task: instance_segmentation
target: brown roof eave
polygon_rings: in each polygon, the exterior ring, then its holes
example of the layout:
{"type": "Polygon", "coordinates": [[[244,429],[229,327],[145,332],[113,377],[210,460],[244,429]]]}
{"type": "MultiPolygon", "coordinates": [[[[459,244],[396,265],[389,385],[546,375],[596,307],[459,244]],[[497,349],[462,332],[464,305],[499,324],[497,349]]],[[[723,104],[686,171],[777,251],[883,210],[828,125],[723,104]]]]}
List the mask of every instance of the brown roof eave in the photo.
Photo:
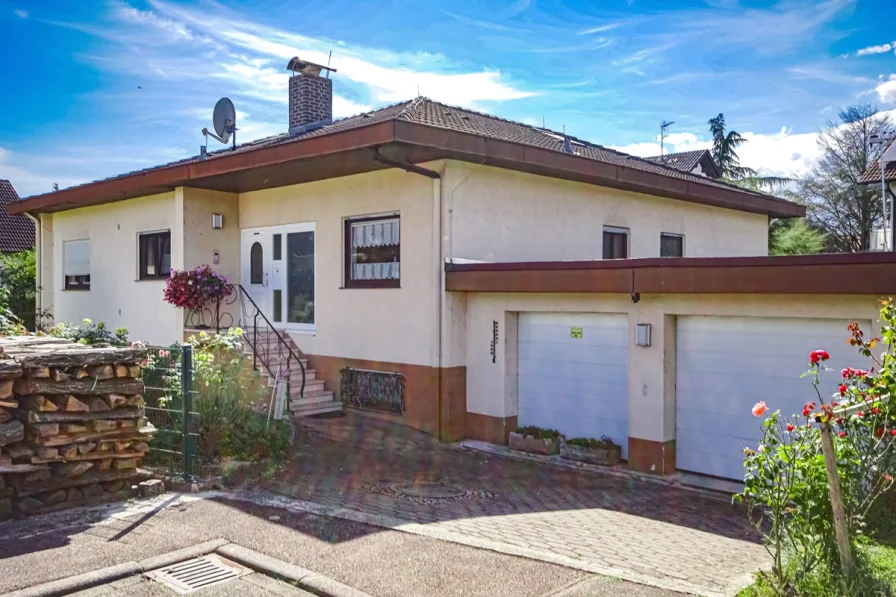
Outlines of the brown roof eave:
{"type": "Polygon", "coordinates": [[[896,254],[892,253],[834,254],[786,257],[676,258],[662,258],[575,262],[493,263],[446,265],[446,290],[462,292],[574,293],[710,294],[842,294],[887,296],[896,294],[896,254]]]}
{"type": "Polygon", "coordinates": [[[708,205],[768,215],[781,218],[805,216],[805,207],[785,200],[769,196],[702,184],[533,146],[409,122],[397,121],[395,131],[396,140],[408,144],[434,148],[449,152],[455,156],[464,155],[470,161],[558,177],[654,195],[663,196],[708,205]]]}
{"type": "Polygon", "coordinates": [[[8,206],[9,214],[52,212],[100,204],[172,190],[176,187],[208,180],[216,176],[262,167],[288,163],[294,161],[372,147],[391,142],[394,138],[394,121],[390,120],[352,129],[245,151],[238,151],[231,154],[220,154],[207,159],[138,172],[31,197],[8,206]]]}

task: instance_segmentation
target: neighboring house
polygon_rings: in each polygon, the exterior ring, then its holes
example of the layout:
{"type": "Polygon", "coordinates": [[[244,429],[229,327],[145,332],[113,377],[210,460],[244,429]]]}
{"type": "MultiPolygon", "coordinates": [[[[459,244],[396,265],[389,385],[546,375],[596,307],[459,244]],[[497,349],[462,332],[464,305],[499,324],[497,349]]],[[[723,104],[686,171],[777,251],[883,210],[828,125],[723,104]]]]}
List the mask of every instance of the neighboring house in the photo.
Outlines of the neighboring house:
{"type": "MultiPolygon", "coordinates": [[[[183,338],[192,320],[161,300],[166,271],[208,264],[244,289],[265,315],[307,355],[315,384],[339,392],[342,369],[381,373],[368,398],[395,409],[397,420],[447,440],[469,438],[502,443],[517,423],[556,427],[569,435],[608,435],[623,445],[632,468],[666,474],[681,469],[736,478],[743,441],[754,442],[759,429],[748,411],[756,400],[801,402],[812,393],[799,379],[809,350],[824,345],[843,363],[852,362],[843,343],[847,320],[858,317],[872,334],[878,293],[896,293],[896,271],[890,255],[832,257],[786,258],[767,258],[768,219],[804,216],[803,206],[621,153],[561,134],[421,98],[331,123],[332,80],[299,72],[289,79],[289,127],[291,132],[215,153],[25,199],[11,207],[13,213],[31,213],[42,221],[38,260],[42,308],[50,308],[59,322],[88,318],[131,329],[130,337],[163,345],[183,338]]],[[[246,327],[238,307],[223,306],[225,313],[246,327]]]]}
{"type": "Polygon", "coordinates": [[[19,201],[19,197],[9,180],[0,179],[0,253],[18,252],[34,248],[35,244],[35,225],[27,216],[19,214],[11,215],[7,213],[7,206],[19,201]]]}
{"type": "Polygon", "coordinates": [[[668,154],[661,156],[656,156],[645,158],[647,160],[664,165],[677,170],[714,179],[721,179],[721,172],[714,161],[710,152],[706,149],[668,154]]]}
{"type": "MultiPolygon", "coordinates": [[[[896,194],[896,141],[888,147],[884,154],[884,176],[882,181],[880,162],[876,159],[862,175],[858,182],[878,189],[883,185],[887,189],[889,205],[893,205],[896,194]]],[[[891,227],[887,226],[883,228],[878,228],[873,231],[870,248],[872,251],[891,250],[896,246],[891,227]]]]}

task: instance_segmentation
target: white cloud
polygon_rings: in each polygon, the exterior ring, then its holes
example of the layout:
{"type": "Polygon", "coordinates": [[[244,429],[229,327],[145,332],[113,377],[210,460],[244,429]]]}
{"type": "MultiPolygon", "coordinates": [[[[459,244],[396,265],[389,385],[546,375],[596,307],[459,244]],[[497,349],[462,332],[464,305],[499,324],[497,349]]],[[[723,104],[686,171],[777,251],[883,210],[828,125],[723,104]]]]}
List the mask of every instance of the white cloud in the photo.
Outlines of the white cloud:
{"type": "Polygon", "coordinates": [[[588,35],[590,34],[607,32],[617,28],[622,24],[618,22],[613,23],[609,23],[594,27],[590,28],[577,32],[578,35],[588,35]]]}
{"type": "Polygon", "coordinates": [[[29,14],[27,11],[21,9],[17,9],[13,11],[15,15],[19,17],[20,18],[24,19],[28,18],[29,14]]]}
{"type": "Polygon", "coordinates": [[[880,101],[887,103],[896,103],[896,74],[890,74],[886,80],[881,75],[881,82],[875,87],[874,91],[878,94],[880,101]]]}
{"type": "MultiPolygon", "coordinates": [[[[779,133],[769,134],[747,132],[741,134],[749,141],[737,149],[741,164],[758,170],[763,175],[791,177],[806,174],[821,154],[817,144],[817,133],[794,133],[783,126],[779,133]]],[[[668,135],[665,140],[665,153],[697,150],[710,148],[712,143],[691,132],[682,132],[668,135]]],[[[614,149],[642,157],[656,156],[660,154],[660,145],[658,139],[654,142],[645,142],[611,147],[614,149]]]]}
{"type": "Polygon", "coordinates": [[[856,52],[856,56],[872,55],[886,53],[892,50],[896,49],[896,40],[895,42],[878,45],[869,46],[861,49],[856,52]]]}

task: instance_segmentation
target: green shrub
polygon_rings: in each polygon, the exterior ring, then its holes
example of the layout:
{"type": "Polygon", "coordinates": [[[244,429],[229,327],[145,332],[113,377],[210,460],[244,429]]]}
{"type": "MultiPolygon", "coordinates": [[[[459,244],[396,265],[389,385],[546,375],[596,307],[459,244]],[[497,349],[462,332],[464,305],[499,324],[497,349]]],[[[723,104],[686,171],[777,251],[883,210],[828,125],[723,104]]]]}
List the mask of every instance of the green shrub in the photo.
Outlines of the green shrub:
{"type": "Polygon", "coordinates": [[[19,318],[14,314],[9,305],[9,290],[4,286],[0,285],[0,336],[21,335],[25,330],[19,318]]]}
{"type": "Polygon", "coordinates": [[[555,429],[547,429],[534,426],[526,426],[516,428],[516,433],[533,437],[537,439],[555,439],[560,437],[561,435],[559,431],[555,429]]]}
{"type": "Polygon", "coordinates": [[[94,323],[89,319],[84,319],[79,326],[65,324],[61,322],[47,330],[50,336],[68,339],[85,345],[104,344],[115,346],[128,346],[128,328],[118,328],[113,331],[109,330],[104,322],[94,323]]]}
{"type": "Polygon", "coordinates": [[[589,448],[600,449],[618,447],[618,444],[615,444],[612,439],[605,435],[599,439],[579,437],[566,440],[566,444],[584,448],[589,448]]]}
{"type": "Polygon", "coordinates": [[[0,254],[0,286],[8,290],[8,309],[15,314],[20,323],[27,329],[31,331],[36,331],[36,276],[35,251],[31,249],[14,253],[0,254]]]}

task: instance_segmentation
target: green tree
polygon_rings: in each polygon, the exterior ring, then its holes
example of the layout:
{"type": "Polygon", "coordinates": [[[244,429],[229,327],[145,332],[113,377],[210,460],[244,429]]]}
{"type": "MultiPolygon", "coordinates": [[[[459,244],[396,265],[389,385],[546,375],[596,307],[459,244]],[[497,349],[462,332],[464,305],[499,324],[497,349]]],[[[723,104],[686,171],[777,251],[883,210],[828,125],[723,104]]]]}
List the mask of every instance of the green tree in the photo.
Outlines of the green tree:
{"type": "Polygon", "coordinates": [[[4,287],[8,293],[8,307],[18,318],[27,329],[34,331],[36,323],[36,277],[35,250],[24,251],[0,255],[0,286],[4,287]]]}
{"type": "Polygon", "coordinates": [[[795,255],[816,254],[823,251],[825,244],[825,235],[818,230],[808,225],[805,219],[776,219],[769,225],[769,255],[795,255]]]}
{"type": "Polygon", "coordinates": [[[882,209],[879,186],[858,184],[860,176],[879,157],[880,148],[869,148],[869,140],[874,135],[886,131],[891,124],[889,118],[868,104],[846,108],[841,111],[837,122],[829,122],[819,135],[818,144],[824,153],[811,171],[797,181],[793,195],[807,205],[808,217],[811,224],[826,232],[826,249],[835,252],[857,252],[869,250],[874,228],[883,227],[882,209]]]}
{"type": "Polygon", "coordinates": [[[715,118],[711,118],[708,122],[713,141],[711,152],[712,157],[721,172],[722,178],[727,181],[755,191],[772,191],[783,187],[792,180],[785,177],[764,176],[754,169],[741,165],[737,153],[737,148],[749,141],[736,131],[726,129],[726,123],[724,114],[720,113],[715,118]]]}

